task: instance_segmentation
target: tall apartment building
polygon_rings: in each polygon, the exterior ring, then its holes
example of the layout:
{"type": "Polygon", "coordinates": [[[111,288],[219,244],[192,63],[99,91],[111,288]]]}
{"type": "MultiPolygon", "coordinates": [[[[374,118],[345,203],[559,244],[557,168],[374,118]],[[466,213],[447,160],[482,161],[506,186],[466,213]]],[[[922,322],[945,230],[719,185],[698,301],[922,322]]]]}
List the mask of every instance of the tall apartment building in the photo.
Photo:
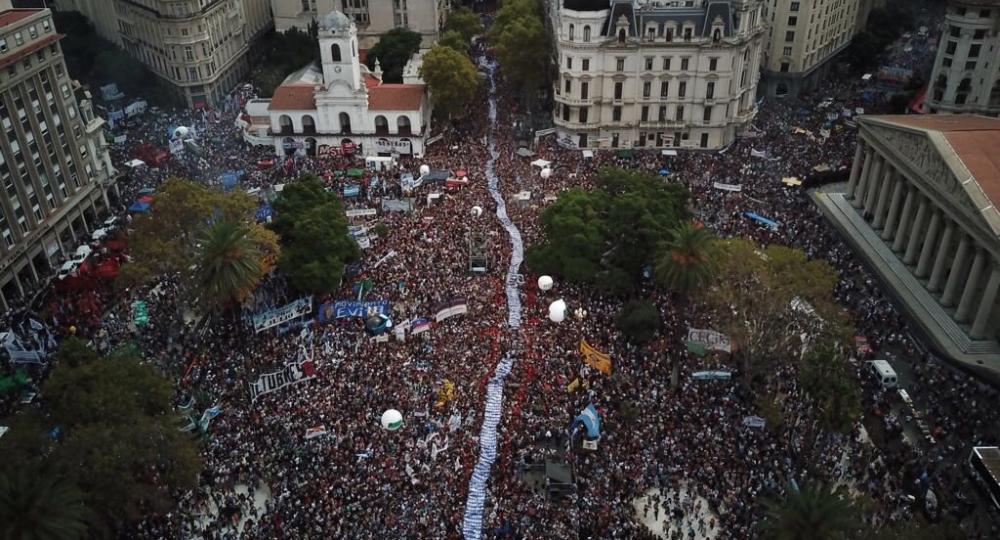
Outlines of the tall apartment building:
{"type": "MultiPolygon", "coordinates": [[[[24,296],[81,243],[89,240],[90,233],[109,206],[106,190],[111,188],[115,173],[105,146],[101,119],[94,116],[89,98],[77,102],[72,81],[68,77],[57,33],[49,9],[4,9],[0,14],[0,126],[0,175],[3,185],[0,197],[0,302],[6,308],[12,299],[24,296]]],[[[10,6],[10,0],[0,0],[0,9],[10,6]]]]}
{"type": "Polygon", "coordinates": [[[559,70],[555,99],[554,123],[560,138],[568,138],[581,148],[668,147],[718,149],[732,142],[752,121],[756,113],[755,97],[763,50],[765,29],[760,0],[558,0],[560,5],[549,12],[555,37],[559,70]]]}
{"type": "Polygon", "coordinates": [[[831,66],[830,60],[847,47],[858,30],[859,6],[864,0],[771,0],[769,8],[769,29],[767,58],[763,86],[764,94],[768,96],[784,96],[814,89],[831,66]]]}
{"type": "Polygon", "coordinates": [[[1000,0],[951,0],[947,8],[943,32],[940,38],[926,103],[928,110],[933,113],[947,113],[968,112],[994,116],[1000,115],[1000,63],[997,52],[1000,48],[1000,0]]]}
{"type": "Polygon", "coordinates": [[[341,11],[353,19],[358,29],[359,47],[363,49],[370,48],[378,41],[378,36],[394,28],[404,27],[421,34],[423,39],[422,47],[430,47],[439,37],[439,30],[443,23],[449,4],[448,0],[271,0],[276,30],[283,32],[293,27],[304,29],[323,16],[334,11],[341,11]]]}
{"type": "Polygon", "coordinates": [[[177,90],[189,106],[216,105],[249,71],[249,53],[253,42],[273,25],[269,0],[60,0],[60,8],[81,12],[95,23],[95,29],[105,38],[121,47],[177,90]]]}

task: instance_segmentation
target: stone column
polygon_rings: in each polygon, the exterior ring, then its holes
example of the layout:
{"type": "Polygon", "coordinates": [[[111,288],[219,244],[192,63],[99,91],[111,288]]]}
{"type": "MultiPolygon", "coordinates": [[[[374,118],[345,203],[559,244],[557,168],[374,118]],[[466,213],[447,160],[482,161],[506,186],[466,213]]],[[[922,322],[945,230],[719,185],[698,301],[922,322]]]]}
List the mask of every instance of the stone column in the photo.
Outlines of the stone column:
{"type": "Polygon", "coordinates": [[[865,144],[863,140],[859,140],[857,146],[852,166],[846,194],[846,199],[851,199],[857,186],[861,169],[862,160],[865,154],[865,144]]]}
{"type": "Polygon", "coordinates": [[[870,148],[866,154],[865,161],[855,191],[852,192],[851,203],[855,208],[860,208],[863,202],[862,200],[866,190],[867,182],[871,167],[874,160],[874,153],[870,148]]]}
{"type": "Polygon", "coordinates": [[[958,285],[964,276],[966,260],[968,256],[969,247],[969,237],[962,233],[962,237],[955,255],[941,301],[941,304],[947,307],[954,305],[958,290],[958,285]]]}
{"type": "Polygon", "coordinates": [[[998,289],[1000,286],[1000,268],[999,270],[994,263],[991,266],[991,271],[989,279],[985,289],[982,295],[982,300],[978,308],[971,332],[972,339],[982,339],[988,336],[988,325],[995,305],[998,289]]]}
{"type": "Polygon", "coordinates": [[[888,167],[884,157],[880,156],[879,157],[869,174],[870,177],[866,185],[866,192],[864,196],[863,205],[865,214],[869,214],[874,211],[875,199],[882,180],[883,169],[888,167]]]}
{"type": "Polygon", "coordinates": [[[881,188],[879,193],[876,207],[874,212],[875,214],[873,225],[876,229],[881,228],[884,223],[886,215],[886,205],[887,207],[891,187],[894,182],[894,170],[891,165],[887,164],[882,182],[881,188]]]}
{"type": "Polygon", "coordinates": [[[977,247],[975,250],[976,254],[971,267],[969,277],[966,281],[962,295],[954,318],[959,322],[967,322],[970,318],[974,300],[978,295],[981,275],[986,262],[986,256],[985,251],[981,248],[977,247]]]}
{"type": "Polygon", "coordinates": [[[911,187],[908,191],[906,201],[899,219],[897,230],[892,247],[893,251],[899,251],[903,249],[909,228],[914,208],[917,202],[919,195],[916,188],[911,187]]]}
{"type": "Polygon", "coordinates": [[[930,223],[925,234],[925,238],[920,253],[919,262],[916,271],[916,276],[920,278],[926,277],[930,270],[931,258],[936,242],[941,219],[941,213],[933,209],[930,223]]]}
{"type": "Polygon", "coordinates": [[[887,241],[892,238],[896,228],[898,217],[902,204],[904,192],[907,186],[905,176],[897,175],[894,183],[892,199],[889,205],[889,211],[881,237],[882,239],[887,241]]]}
{"type": "Polygon", "coordinates": [[[25,298],[25,291],[22,283],[19,276],[19,272],[12,268],[11,270],[15,283],[17,286],[21,296],[21,300],[25,298]]]}
{"type": "Polygon", "coordinates": [[[928,198],[920,196],[920,201],[919,208],[915,219],[909,227],[907,247],[904,258],[904,263],[908,265],[913,264],[917,258],[920,242],[924,235],[923,230],[928,210],[928,198]]]}
{"type": "Polygon", "coordinates": [[[931,277],[927,287],[932,292],[936,292],[940,290],[946,273],[947,263],[950,258],[950,251],[955,225],[950,219],[945,218],[947,222],[946,227],[939,245],[933,268],[931,277]]]}

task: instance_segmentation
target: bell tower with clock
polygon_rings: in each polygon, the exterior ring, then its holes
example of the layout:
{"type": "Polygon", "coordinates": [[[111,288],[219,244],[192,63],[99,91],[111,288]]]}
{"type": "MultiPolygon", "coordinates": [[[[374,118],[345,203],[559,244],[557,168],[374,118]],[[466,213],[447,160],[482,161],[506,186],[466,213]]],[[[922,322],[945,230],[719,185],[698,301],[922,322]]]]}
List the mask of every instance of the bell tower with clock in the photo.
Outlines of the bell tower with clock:
{"type": "Polygon", "coordinates": [[[335,86],[347,85],[352,93],[358,91],[361,87],[361,76],[357,37],[357,29],[355,24],[347,15],[338,11],[333,11],[321,18],[319,24],[318,39],[321,52],[321,59],[324,83],[331,89],[335,86]]]}

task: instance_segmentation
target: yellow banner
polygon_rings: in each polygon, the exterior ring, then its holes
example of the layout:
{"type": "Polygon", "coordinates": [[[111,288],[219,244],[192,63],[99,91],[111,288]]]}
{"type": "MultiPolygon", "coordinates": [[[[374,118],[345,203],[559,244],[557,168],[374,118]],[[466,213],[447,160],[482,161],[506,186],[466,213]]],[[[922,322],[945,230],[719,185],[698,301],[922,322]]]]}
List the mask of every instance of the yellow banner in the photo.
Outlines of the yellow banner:
{"type": "Polygon", "coordinates": [[[605,374],[610,375],[612,368],[610,357],[606,354],[595,349],[587,343],[585,339],[581,339],[580,344],[580,352],[583,356],[584,363],[589,366],[600,371],[605,374]]]}
{"type": "Polygon", "coordinates": [[[448,379],[444,379],[442,388],[439,389],[438,394],[438,399],[435,404],[435,408],[441,408],[448,402],[455,400],[455,384],[448,379]]]}

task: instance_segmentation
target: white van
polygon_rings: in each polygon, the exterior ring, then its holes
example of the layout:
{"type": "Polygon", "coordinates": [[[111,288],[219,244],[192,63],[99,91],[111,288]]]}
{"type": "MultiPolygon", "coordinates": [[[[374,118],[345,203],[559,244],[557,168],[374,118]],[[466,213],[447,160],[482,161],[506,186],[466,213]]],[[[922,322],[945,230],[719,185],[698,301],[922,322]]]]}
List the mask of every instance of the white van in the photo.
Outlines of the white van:
{"type": "Polygon", "coordinates": [[[873,360],[868,362],[872,372],[875,377],[885,389],[891,389],[896,388],[898,383],[897,375],[887,360],[873,360]]]}

